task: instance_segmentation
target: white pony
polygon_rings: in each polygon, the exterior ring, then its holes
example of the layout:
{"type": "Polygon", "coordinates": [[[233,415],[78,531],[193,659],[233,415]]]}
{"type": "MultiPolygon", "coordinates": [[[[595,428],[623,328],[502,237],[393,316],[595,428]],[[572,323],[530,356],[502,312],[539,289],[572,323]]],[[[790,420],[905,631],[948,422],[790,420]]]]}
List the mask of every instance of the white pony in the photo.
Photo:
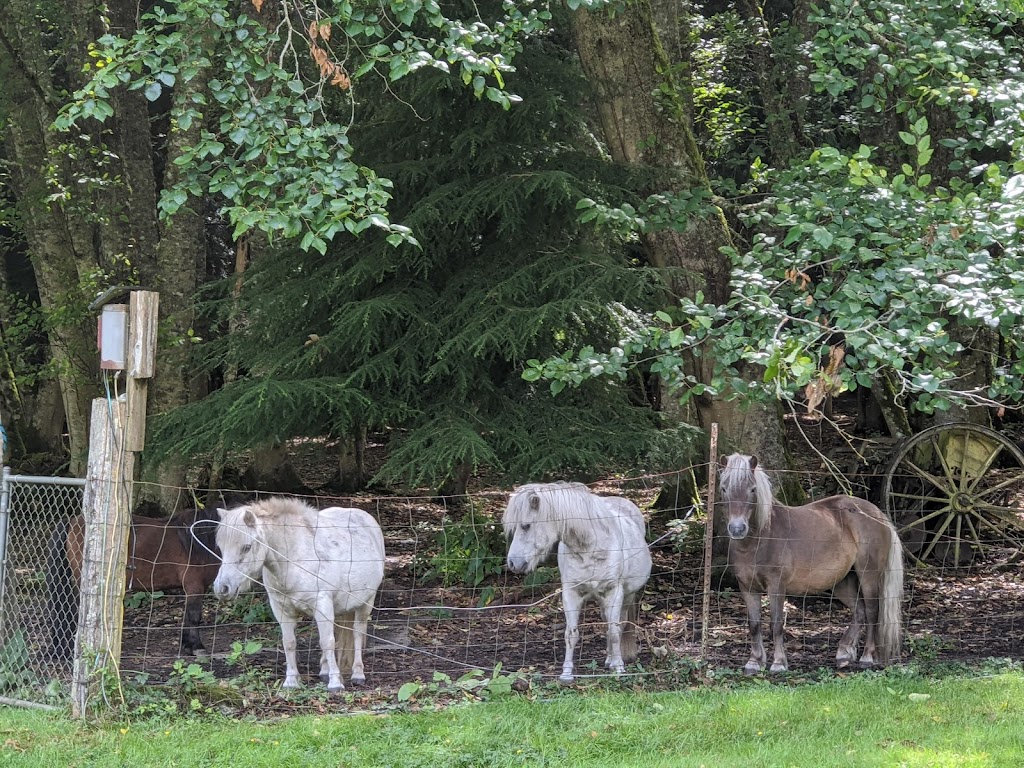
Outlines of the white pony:
{"type": "Polygon", "coordinates": [[[280,625],[286,661],[286,675],[281,687],[294,688],[300,686],[296,655],[296,624],[301,617],[312,617],[317,624],[321,650],[321,677],[330,693],[343,690],[342,670],[351,667],[350,682],[356,686],[365,682],[362,657],[368,621],[376,594],[384,575],[384,542],[381,528],[374,518],[361,509],[334,507],[318,510],[298,500],[275,497],[230,510],[217,509],[221,520],[215,537],[223,560],[213,587],[218,599],[229,599],[248,589],[252,582],[263,580],[273,613],[280,625]]]}
{"type": "Polygon", "coordinates": [[[607,627],[607,656],[605,665],[617,674],[625,672],[625,665],[637,658],[636,626],[639,594],[650,576],[652,561],[645,537],[645,521],[638,507],[625,498],[596,496],[580,483],[557,482],[528,484],[518,487],[510,497],[502,522],[506,536],[511,539],[507,560],[508,569],[518,574],[535,570],[557,544],[558,564],[561,577],[563,608],[566,620],[565,641],[566,649],[560,681],[571,682],[574,678],[574,652],[580,635],[578,625],[581,610],[587,598],[598,601],[607,627]]]}

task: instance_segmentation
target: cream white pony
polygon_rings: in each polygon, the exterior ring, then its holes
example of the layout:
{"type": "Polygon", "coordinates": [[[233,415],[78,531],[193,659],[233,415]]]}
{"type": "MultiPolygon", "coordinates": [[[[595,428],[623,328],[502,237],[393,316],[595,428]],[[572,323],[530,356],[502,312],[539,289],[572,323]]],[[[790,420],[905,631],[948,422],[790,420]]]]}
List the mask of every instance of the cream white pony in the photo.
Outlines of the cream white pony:
{"type": "Polygon", "coordinates": [[[605,665],[617,674],[625,672],[625,664],[634,661],[638,654],[636,632],[640,594],[650,576],[652,560],[645,538],[645,522],[638,506],[624,498],[597,496],[580,483],[557,482],[528,484],[518,487],[510,497],[502,522],[506,536],[511,540],[507,560],[509,571],[525,574],[536,569],[557,544],[557,559],[561,578],[563,607],[566,621],[564,662],[560,681],[571,682],[574,678],[574,652],[579,639],[579,617],[585,601],[591,599],[598,602],[607,625],[607,656],[605,665]]]}
{"type": "Polygon", "coordinates": [[[312,617],[317,625],[321,651],[321,677],[330,693],[343,690],[342,671],[351,669],[350,682],[355,686],[365,682],[362,652],[365,645],[366,631],[375,596],[384,576],[384,541],[380,526],[373,517],[361,509],[334,507],[318,510],[298,500],[276,497],[228,510],[219,508],[220,523],[215,537],[223,560],[214,584],[214,593],[223,600],[248,590],[253,582],[263,581],[272,610],[281,628],[287,671],[281,688],[298,688],[300,681],[296,656],[296,626],[300,618],[312,617]]]}

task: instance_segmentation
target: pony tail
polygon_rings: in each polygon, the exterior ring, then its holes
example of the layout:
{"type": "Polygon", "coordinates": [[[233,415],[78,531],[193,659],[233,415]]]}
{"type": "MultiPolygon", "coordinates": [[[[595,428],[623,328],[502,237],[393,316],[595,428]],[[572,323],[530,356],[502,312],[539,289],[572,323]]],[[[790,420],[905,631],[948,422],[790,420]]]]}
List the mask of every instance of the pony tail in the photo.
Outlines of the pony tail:
{"type": "Polygon", "coordinates": [[[73,581],[73,573],[68,559],[66,546],[69,526],[69,520],[65,518],[58,523],[51,535],[48,544],[45,569],[45,579],[47,591],[47,615],[50,622],[50,645],[49,652],[53,661],[60,662],[70,658],[77,630],[78,612],[78,591],[73,581]]]}
{"type": "Polygon", "coordinates": [[[621,617],[622,627],[620,645],[623,661],[628,664],[636,660],[639,654],[639,649],[637,639],[637,626],[639,615],[639,609],[640,593],[625,595],[621,617]]]}
{"type": "Polygon", "coordinates": [[[354,658],[354,638],[353,621],[350,616],[336,622],[336,650],[340,672],[347,678],[351,675],[354,658]]]}
{"type": "Polygon", "coordinates": [[[880,663],[886,664],[898,659],[901,653],[903,628],[902,621],[902,603],[904,588],[904,569],[902,544],[894,526],[888,522],[890,538],[889,552],[885,562],[879,601],[879,613],[876,645],[880,663]]]}

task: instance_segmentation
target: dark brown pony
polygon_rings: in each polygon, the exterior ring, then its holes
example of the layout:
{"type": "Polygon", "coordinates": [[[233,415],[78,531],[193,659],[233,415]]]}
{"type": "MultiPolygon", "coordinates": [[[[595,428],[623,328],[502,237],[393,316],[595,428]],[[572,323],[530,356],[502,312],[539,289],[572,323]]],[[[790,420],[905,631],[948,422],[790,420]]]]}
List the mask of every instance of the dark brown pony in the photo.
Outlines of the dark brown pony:
{"type": "MultiPolygon", "coordinates": [[[[205,650],[198,629],[202,621],[202,608],[204,595],[217,576],[220,561],[215,542],[217,524],[216,511],[208,516],[205,510],[184,510],[168,518],[152,518],[134,515],[129,538],[126,583],[128,592],[181,591],[185,596],[185,610],[180,643],[182,653],[192,655],[205,650]]],[[[51,622],[51,653],[56,660],[70,657],[78,622],[79,590],[84,534],[84,519],[79,516],[62,521],[51,537],[46,570],[51,622]]]]}
{"type": "Polygon", "coordinates": [[[737,454],[722,458],[719,482],[729,537],[729,561],[747,608],[752,654],[744,669],[746,675],[761,672],[766,662],[761,629],[761,594],[769,594],[774,654],[771,672],[788,670],[783,640],[785,595],[829,591],[852,611],[852,623],[840,638],[836,658],[838,668],[846,667],[855,660],[862,624],[867,626],[866,638],[860,666],[884,664],[899,657],[902,639],[903,560],[901,543],[890,520],[878,507],[862,499],[841,494],[793,508],[774,500],[770,481],[753,456],[737,454]]]}

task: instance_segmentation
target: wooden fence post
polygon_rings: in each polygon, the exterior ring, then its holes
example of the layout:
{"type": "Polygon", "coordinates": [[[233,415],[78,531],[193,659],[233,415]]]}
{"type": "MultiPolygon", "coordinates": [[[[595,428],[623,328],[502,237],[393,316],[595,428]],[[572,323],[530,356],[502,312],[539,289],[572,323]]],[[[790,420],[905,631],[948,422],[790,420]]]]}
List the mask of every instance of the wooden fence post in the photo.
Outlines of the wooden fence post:
{"type": "Polygon", "coordinates": [[[128,542],[131,518],[131,482],[134,470],[134,453],[125,450],[126,396],[115,399],[96,398],[92,405],[88,467],[83,505],[85,528],[81,574],[81,597],[71,690],[73,717],[82,718],[88,714],[89,703],[105,679],[119,681],[122,629],[128,542]]]}
{"type": "Polygon", "coordinates": [[[706,515],[704,549],[704,564],[702,594],[702,614],[700,647],[699,656],[702,662],[706,663],[708,658],[712,564],[712,557],[718,459],[717,453],[718,435],[718,422],[711,424],[710,439],[710,459],[708,475],[708,498],[706,515]]]}
{"type": "Polygon", "coordinates": [[[71,691],[73,716],[80,718],[87,716],[90,700],[105,680],[120,686],[120,661],[128,547],[131,526],[132,492],[136,454],[144,449],[148,379],[154,375],[159,296],[157,292],[133,290],[129,297],[126,360],[126,393],[116,398],[101,398],[93,401],[91,418],[88,471],[83,503],[84,535],[80,581],[80,603],[71,691]]]}

